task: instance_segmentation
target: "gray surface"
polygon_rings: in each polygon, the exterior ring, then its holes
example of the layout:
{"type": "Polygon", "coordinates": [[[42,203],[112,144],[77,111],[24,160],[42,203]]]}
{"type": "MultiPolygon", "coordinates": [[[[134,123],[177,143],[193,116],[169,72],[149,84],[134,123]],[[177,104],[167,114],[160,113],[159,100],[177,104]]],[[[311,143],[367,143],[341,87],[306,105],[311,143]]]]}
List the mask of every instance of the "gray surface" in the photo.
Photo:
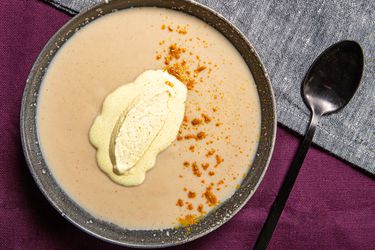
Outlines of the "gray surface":
{"type": "MultiPolygon", "coordinates": [[[[278,119],[280,123],[299,133],[304,133],[309,119],[309,113],[300,96],[300,84],[309,66],[318,55],[326,48],[337,41],[348,39],[358,41],[362,46],[365,56],[365,67],[361,85],[356,94],[347,107],[339,113],[323,118],[314,138],[314,142],[323,148],[344,159],[370,172],[375,174],[375,87],[374,83],[375,69],[375,1],[370,0],[333,0],[329,1],[321,0],[313,1],[241,0],[226,1],[214,0],[200,0],[199,2],[207,5],[220,13],[232,22],[247,36],[259,53],[268,71],[276,94],[278,119]]],[[[46,0],[77,12],[101,0],[46,0]]]]}

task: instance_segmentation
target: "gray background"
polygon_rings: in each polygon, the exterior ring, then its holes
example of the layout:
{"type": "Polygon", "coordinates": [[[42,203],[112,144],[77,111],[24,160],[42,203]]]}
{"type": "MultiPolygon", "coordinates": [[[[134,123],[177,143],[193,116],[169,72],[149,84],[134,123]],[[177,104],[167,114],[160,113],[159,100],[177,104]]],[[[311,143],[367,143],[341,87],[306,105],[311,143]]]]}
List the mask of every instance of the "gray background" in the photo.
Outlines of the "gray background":
{"type": "MultiPolygon", "coordinates": [[[[316,132],[314,139],[316,144],[338,156],[370,172],[375,175],[375,88],[374,83],[375,65],[375,1],[369,0],[332,0],[328,1],[320,0],[315,1],[259,0],[200,0],[199,2],[213,8],[237,26],[248,38],[260,55],[268,71],[276,94],[278,121],[282,124],[301,134],[305,132],[309,118],[309,111],[305,106],[300,95],[300,88],[301,82],[307,70],[316,57],[326,48],[337,41],[349,39],[361,43],[365,56],[365,67],[361,85],[354,97],[345,109],[338,113],[323,118],[316,132]]],[[[102,0],[45,0],[73,14],[102,0]]]]}

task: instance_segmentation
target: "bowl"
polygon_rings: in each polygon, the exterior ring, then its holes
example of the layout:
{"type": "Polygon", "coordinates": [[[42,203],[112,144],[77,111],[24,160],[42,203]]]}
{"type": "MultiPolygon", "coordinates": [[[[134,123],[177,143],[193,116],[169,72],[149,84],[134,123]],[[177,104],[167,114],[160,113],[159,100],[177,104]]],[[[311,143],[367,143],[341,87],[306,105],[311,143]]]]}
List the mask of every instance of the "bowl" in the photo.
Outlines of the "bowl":
{"type": "Polygon", "coordinates": [[[26,160],[32,175],[42,193],[63,217],[82,230],[100,239],[116,244],[133,247],[145,247],[150,248],[171,246],[185,243],[198,238],[216,229],[228,221],[246,204],[258,187],[267,169],[273,151],[276,131],[276,125],[275,100],[271,84],[265,69],[255,49],[240,31],[218,13],[199,3],[183,0],[166,1],[162,0],[129,0],[125,1],[119,0],[113,0],[96,5],[73,18],[58,31],[48,42],[36,60],[27,80],[23,96],[20,120],[21,139],[26,160]],[[64,43],[77,31],[92,21],[105,15],[119,10],[136,7],[151,7],[151,6],[171,9],[183,12],[199,18],[216,29],[225,36],[240,53],[252,73],[260,100],[261,112],[261,134],[255,158],[246,176],[234,195],[208,214],[198,223],[188,228],[183,227],[160,230],[129,230],[99,219],[91,215],[71,199],[58,184],[51,173],[45,161],[39,144],[37,130],[36,113],[38,105],[38,96],[44,75],[51,61],[64,43]]]}

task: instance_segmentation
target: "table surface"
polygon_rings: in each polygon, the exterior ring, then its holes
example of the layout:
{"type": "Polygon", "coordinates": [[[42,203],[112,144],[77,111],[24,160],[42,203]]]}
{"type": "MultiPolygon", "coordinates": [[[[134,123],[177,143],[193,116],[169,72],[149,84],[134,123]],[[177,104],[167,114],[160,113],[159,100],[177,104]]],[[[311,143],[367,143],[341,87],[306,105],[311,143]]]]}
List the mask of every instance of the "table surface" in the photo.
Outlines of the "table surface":
{"type": "MultiPolygon", "coordinates": [[[[0,91],[0,246],[4,249],[21,249],[32,246],[36,249],[114,249],[121,248],[99,240],[82,232],[59,215],[45,199],[34,183],[24,160],[19,133],[19,114],[22,94],[27,76],[36,57],[47,41],[71,17],[37,0],[13,0],[0,2],[0,91]]],[[[302,248],[347,249],[375,249],[375,182],[373,177],[319,149],[312,147],[309,152],[270,244],[270,249],[298,249],[302,248]]],[[[278,127],[275,150],[270,166],[263,181],[250,201],[231,221],[209,235],[174,249],[247,249],[252,246],[259,232],[298,146],[299,137],[282,127],[278,127]]]]}

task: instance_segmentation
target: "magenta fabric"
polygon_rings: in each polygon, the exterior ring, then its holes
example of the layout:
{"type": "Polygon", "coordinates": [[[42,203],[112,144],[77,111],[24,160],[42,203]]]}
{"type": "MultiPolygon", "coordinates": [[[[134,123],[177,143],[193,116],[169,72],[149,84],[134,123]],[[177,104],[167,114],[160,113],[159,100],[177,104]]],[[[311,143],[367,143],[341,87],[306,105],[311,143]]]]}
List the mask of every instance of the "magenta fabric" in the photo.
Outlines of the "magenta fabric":
{"type": "MultiPolygon", "coordinates": [[[[71,17],[37,0],[2,0],[0,4],[0,168],[0,249],[120,249],[120,247],[103,242],[84,233],[68,222],[56,212],[43,196],[34,183],[24,160],[19,133],[19,115],[22,94],[27,76],[35,59],[46,42],[71,17]]],[[[316,148],[311,148],[271,241],[269,249],[375,249],[375,182],[373,177],[316,148]]],[[[251,248],[258,234],[281,184],[282,179],[295,153],[300,138],[283,128],[278,127],[275,151],[268,171],[263,181],[251,200],[231,221],[212,233],[200,239],[173,249],[247,249],[251,248]]]]}

